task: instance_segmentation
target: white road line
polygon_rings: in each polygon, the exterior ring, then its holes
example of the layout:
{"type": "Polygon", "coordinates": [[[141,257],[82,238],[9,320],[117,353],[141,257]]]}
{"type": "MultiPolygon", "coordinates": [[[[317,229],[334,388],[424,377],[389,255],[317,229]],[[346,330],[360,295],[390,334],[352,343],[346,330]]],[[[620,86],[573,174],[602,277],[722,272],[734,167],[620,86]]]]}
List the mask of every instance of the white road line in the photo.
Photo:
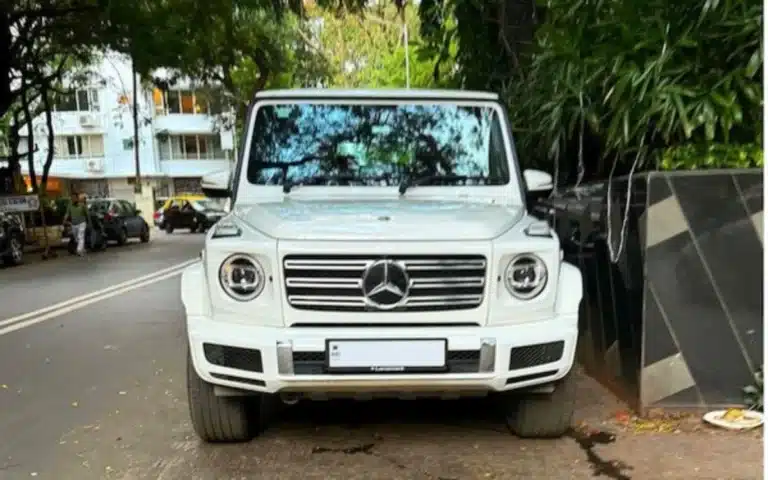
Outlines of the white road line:
{"type": "Polygon", "coordinates": [[[161,276],[155,276],[138,283],[133,283],[119,290],[112,290],[100,296],[92,297],[84,300],[78,303],[67,305],[61,308],[39,316],[13,324],[7,327],[0,329],[0,336],[49,320],[112,297],[156,283],[180,275],[183,270],[175,270],[167,273],[161,276]]]}
{"type": "Polygon", "coordinates": [[[31,312],[6,319],[0,321],[0,327],[2,327],[29,319],[45,315],[76,304],[87,301],[93,298],[100,298],[115,291],[119,293],[134,284],[147,281],[154,278],[170,273],[179,274],[186,267],[199,261],[199,259],[194,259],[166,268],[150,274],[139,277],[96,291],[66,300],[50,306],[31,312]]]}

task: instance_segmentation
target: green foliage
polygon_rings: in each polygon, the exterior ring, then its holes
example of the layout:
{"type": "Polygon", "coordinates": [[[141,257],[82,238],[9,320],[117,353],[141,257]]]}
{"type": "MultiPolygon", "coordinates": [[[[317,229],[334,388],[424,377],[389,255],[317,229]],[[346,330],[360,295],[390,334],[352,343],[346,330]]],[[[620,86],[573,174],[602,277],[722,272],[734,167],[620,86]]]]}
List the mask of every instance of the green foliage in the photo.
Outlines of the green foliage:
{"type": "Polygon", "coordinates": [[[756,410],[763,411],[763,367],[761,367],[754,375],[755,384],[747,386],[742,389],[745,401],[749,408],[756,410]]]}
{"type": "Polygon", "coordinates": [[[177,77],[191,78],[203,84],[217,84],[222,86],[228,95],[231,104],[237,106],[242,114],[255,93],[267,87],[304,86],[323,76],[322,61],[309,46],[302,33],[303,21],[292,12],[301,10],[295,1],[288,4],[271,0],[214,0],[201,3],[195,0],[146,0],[125,3],[121,0],[114,3],[109,12],[110,18],[116,19],[105,42],[106,46],[131,55],[140,74],[146,77],[161,67],[172,73],[171,79],[157,78],[158,85],[172,84],[177,77]]]}
{"type": "Polygon", "coordinates": [[[655,0],[640,2],[628,0],[549,0],[545,20],[536,34],[536,48],[524,73],[523,81],[511,84],[507,94],[514,113],[517,127],[527,129],[521,138],[522,149],[558,158],[569,141],[589,130],[601,139],[604,153],[621,158],[633,153],[645,155],[651,147],[660,148],[688,143],[731,142],[760,142],[762,102],[762,52],[759,37],[762,27],[761,4],[755,0],[681,1],[655,0]]]}
{"type": "MultiPolygon", "coordinates": [[[[309,20],[321,23],[318,32],[319,47],[328,64],[330,76],[328,86],[353,88],[357,87],[380,88],[402,88],[406,87],[405,51],[403,37],[402,20],[397,8],[392,4],[375,6],[362,13],[323,10],[315,7],[308,9],[309,20]]],[[[410,83],[412,87],[432,88],[447,84],[435,79],[436,52],[425,45],[419,34],[420,24],[417,10],[407,7],[403,12],[408,28],[410,83]]],[[[452,65],[446,61],[438,69],[443,78],[447,77],[447,71],[452,65]]]]}
{"type": "Polygon", "coordinates": [[[704,145],[688,144],[667,149],[662,156],[659,167],[663,170],[686,170],[720,168],[763,168],[763,150],[761,145],[753,144],[742,145],[712,144],[704,145]]]}

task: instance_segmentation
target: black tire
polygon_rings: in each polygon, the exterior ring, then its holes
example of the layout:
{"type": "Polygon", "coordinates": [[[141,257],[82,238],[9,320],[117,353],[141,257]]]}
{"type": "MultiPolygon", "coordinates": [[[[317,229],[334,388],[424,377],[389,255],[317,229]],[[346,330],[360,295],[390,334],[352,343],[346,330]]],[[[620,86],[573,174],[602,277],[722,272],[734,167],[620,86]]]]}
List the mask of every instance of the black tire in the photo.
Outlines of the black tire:
{"type": "Polygon", "coordinates": [[[128,237],[126,229],[124,227],[120,227],[118,231],[117,236],[117,244],[120,246],[125,245],[127,242],[128,237]]]}
{"type": "Polygon", "coordinates": [[[164,228],[167,234],[169,234],[173,233],[174,229],[174,228],[170,223],[166,223],[164,228]]]}
{"type": "Polygon", "coordinates": [[[9,250],[7,254],[3,257],[3,261],[6,265],[11,266],[20,265],[23,261],[23,250],[24,248],[22,240],[16,235],[12,235],[9,241],[9,250]]]}
{"type": "Polygon", "coordinates": [[[148,243],[150,239],[150,234],[148,226],[145,226],[142,230],[141,234],[140,235],[140,239],[141,243],[148,243]]]}
{"type": "Polygon", "coordinates": [[[194,233],[196,232],[198,227],[197,225],[192,225],[194,226],[190,227],[190,233],[194,233]]]}
{"type": "Polygon", "coordinates": [[[570,429],[575,408],[574,375],[570,373],[556,384],[553,393],[531,393],[520,396],[512,392],[504,394],[506,420],[511,432],[522,438],[557,438],[563,436],[570,429]]]}
{"type": "Polygon", "coordinates": [[[187,382],[188,400],[192,425],[197,435],[204,441],[213,443],[236,442],[247,442],[256,436],[259,425],[253,420],[259,417],[259,411],[262,402],[259,393],[256,397],[240,396],[215,396],[214,391],[214,386],[201,379],[196,373],[191,357],[187,355],[187,382]]]}

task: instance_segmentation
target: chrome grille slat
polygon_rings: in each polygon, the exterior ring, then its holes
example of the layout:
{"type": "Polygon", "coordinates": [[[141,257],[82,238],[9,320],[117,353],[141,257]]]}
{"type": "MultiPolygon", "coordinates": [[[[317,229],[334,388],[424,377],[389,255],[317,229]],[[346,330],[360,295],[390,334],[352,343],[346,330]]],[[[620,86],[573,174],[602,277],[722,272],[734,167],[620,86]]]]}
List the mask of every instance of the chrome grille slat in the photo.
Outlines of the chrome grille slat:
{"type": "Polygon", "coordinates": [[[330,288],[360,288],[362,284],[362,279],[344,278],[310,278],[290,278],[286,279],[286,287],[307,288],[321,288],[325,287],[330,288]]]}
{"type": "MultiPolygon", "coordinates": [[[[375,255],[286,255],[283,260],[283,271],[288,304],[295,308],[305,310],[338,311],[381,311],[369,306],[363,295],[362,277],[367,268],[383,258],[375,255]]],[[[478,255],[395,255],[385,257],[404,266],[410,278],[410,290],[408,298],[398,308],[388,311],[429,311],[456,310],[476,308],[482,303],[486,286],[487,264],[485,257],[478,255]]]]}

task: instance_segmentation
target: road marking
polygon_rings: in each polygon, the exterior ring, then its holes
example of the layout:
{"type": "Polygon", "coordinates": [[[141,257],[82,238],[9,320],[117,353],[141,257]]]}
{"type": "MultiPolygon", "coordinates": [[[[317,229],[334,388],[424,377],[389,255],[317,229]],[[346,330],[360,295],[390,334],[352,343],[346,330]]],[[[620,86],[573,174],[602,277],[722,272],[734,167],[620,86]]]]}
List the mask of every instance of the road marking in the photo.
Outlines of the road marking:
{"type": "Polygon", "coordinates": [[[91,297],[78,303],[66,305],[60,308],[36,317],[14,323],[4,328],[0,328],[0,336],[49,320],[115,296],[125,293],[180,275],[184,269],[177,269],[179,270],[169,272],[163,275],[153,277],[138,283],[133,283],[119,290],[112,290],[100,296],[91,297]]]}
{"type": "MultiPolygon", "coordinates": [[[[93,292],[70,299],[35,311],[20,315],[0,321],[0,327],[12,326],[10,328],[22,323],[26,325],[28,321],[32,321],[31,325],[42,319],[48,319],[119,294],[181,274],[186,267],[199,262],[199,259],[194,259],[139,277],[93,292]]],[[[0,328],[0,335],[7,333],[5,328],[0,328]]]]}

